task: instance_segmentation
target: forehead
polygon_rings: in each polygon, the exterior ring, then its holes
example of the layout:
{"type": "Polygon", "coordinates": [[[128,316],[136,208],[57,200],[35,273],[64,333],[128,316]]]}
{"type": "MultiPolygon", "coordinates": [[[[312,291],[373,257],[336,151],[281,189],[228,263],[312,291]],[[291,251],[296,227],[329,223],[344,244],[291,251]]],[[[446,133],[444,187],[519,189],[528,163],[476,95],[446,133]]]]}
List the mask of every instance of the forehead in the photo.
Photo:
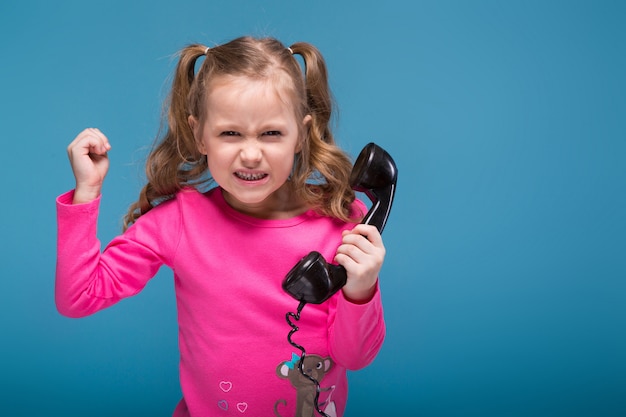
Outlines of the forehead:
{"type": "Polygon", "coordinates": [[[248,110],[252,107],[289,113],[293,115],[297,113],[295,106],[293,89],[287,83],[278,81],[275,77],[255,77],[226,75],[214,78],[207,88],[206,105],[206,113],[225,113],[248,110]]]}
{"type": "Polygon", "coordinates": [[[259,77],[224,75],[216,77],[207,85],[207,97],[218,95],[222,96],[227,95],[240,99],[266,99],[275,97],[288,106],[294,106],[295,102],[295,96],[293,84],[285,74],[276,73],[269,76],[259,77]]]}

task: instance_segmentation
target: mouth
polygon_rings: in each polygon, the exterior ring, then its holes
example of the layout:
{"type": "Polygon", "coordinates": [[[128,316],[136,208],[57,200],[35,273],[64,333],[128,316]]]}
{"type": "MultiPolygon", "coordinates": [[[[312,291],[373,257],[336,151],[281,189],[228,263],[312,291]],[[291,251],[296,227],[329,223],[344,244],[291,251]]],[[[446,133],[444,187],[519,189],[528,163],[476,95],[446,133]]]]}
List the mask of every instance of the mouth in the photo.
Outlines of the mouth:
{"type": "Polygon", "coordinates": [[[238,178],[245,181],[258,181],[268,176],[268,174],[264,173],[253,173],[237,171],[233,174],[238,178]]]}

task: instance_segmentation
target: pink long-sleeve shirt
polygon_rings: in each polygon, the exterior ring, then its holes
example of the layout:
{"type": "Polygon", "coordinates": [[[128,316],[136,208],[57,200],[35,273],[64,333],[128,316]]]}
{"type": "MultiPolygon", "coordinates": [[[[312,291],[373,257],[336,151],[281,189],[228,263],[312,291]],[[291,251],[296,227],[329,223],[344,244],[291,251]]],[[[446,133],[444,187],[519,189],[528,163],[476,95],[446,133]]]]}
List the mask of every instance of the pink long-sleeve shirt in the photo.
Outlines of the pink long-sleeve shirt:
{"type": "MultiPolygon", "coordinates": [[[[72,205],[73,191],[57,198],[58,246],[55,296],[58,312],[70,317],[80,317],[92,314],[140,291],[164,264],[174,271],[179,328],[180,380],[183,398],[174,411],[174,417],[235,415],[240,416],[312,416],[311,401],[315,386],[298,374],[297,361],[301,352],[288,343],[287,335],[291,329],[285,319],[286,312],[296,312],[299,303],[281,289],[282,280],[293,265],[313,249],[331,261],[341,241],[341,231],[355,226],[310,212],[289,219],[267,220],[250,217],[236,211],[226,203],[219,187],[203,194],[193,189],[184,189],[171,200],[162,203],[144,215],[123,234],[117,237],[102,251],[96,233],[99,199],[87,204],[72,205]]],[[[321,384],[320,406],[330,416],[343,416],[347,397],[346,369],[359,369],[371,363],[381,347],[385,332],[381,300],[378,290],[372,300],[364,304],[352,304],[339,291],[323,304],[306,304],[292,340],[306,349],[305,368],[310,368],[321,384]]],[[[363,204],[357,201],[353,209],[364,210],[363,204]]]]}

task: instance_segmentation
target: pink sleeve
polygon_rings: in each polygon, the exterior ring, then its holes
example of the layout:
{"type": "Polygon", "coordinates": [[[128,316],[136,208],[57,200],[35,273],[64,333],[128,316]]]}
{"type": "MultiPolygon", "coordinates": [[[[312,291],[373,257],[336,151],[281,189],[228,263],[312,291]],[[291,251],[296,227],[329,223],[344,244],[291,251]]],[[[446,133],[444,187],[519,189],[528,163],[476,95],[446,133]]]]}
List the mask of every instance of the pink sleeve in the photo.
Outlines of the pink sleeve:
{"type": "Polygon", "coordinates": [[[161,265],[169,261],[165,255],[169,250],[167,239],[158,238],[163,235],[156,232],[163,228],[155,219],[145,215],[136,223],[123,234],[115,238],[101,254],[101,243],[96,237],[98,212],[100,199],[84,204],[72,205],[73,190],[58,197],[57,202],[57,259],[55,289],[55,300],[58,311],[67,317],[83,317],[115,304],[121,299],[138,293],[156,273],[161,265]]]}
{"type": "Polygon", "coordinates": [[[347,369],[354,370],[360,369],[370,364],[378,353],[383,343],[386,330],[383,313],[382,303],[378,283],[375,295],[369,302],[362,304],[356,304],[349,301],[343,296],[343,292],[339,290],[334,321],[330,328],[330,351],[333,359],[347,369]]]}

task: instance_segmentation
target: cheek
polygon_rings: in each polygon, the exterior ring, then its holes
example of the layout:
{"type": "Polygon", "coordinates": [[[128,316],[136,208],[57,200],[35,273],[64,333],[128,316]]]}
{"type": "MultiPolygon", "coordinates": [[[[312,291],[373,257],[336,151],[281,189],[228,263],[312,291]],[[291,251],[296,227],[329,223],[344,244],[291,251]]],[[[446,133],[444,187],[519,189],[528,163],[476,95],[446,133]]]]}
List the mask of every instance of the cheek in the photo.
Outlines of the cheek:
{"type": "Polygon", "coordinates": [[[286,177],[290,176],[292,172],[295,159],[295,153],[286,153],[278,157],[274,161],[274,166],[286,177]]]}
{"type": "Polygon", "coordinates": [[[204,149],[208,159],[211,159],[217,162],[227,159],[232,158],[232,155],[237,151],[233,147],[226,144],[222,143],[214,138],[205,138],[202,142],[204,149]]]}
{"type": "Polygon", "coordinates": [[[209,148],[207,154],[205,154],[207,159],[207,165],[212,177],[216,178],[216,174],[219,177],[221,173],[228,169],[228,165],[227,160],[225,156],[221,155],[220,153],[215,150],[209,148]]]}

